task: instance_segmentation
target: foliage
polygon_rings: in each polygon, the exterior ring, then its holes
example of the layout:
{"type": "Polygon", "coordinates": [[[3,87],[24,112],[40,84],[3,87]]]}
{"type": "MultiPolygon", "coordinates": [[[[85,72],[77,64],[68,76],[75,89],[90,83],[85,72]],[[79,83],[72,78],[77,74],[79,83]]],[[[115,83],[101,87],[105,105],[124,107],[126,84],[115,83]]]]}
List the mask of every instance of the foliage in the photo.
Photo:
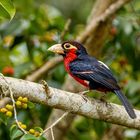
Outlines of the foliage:
{"type": "MultiPolygon", "coordinates": [[[[48,47],[60,41],[60,35],[69,16],[71,16],[72,22],[69,32],[65,36],[65,40],[74,38],[84,29],[86,21],[84,20],[87,18],[92,6],[93,1],[89,0],[86,3],[82,0],[78,0],[79,4],[81,1],[87,8],[82,13],[87,13],[83,17],[80,10],[77,10],[76,6],[71,9],[67,2],[61,0],[58,7],[54,2],[39,1],[27,0],[29,1],[21,0],[15,0],[12,2],[9,0],[0,0],[0,16],[3,17],[0,21],[0,71],[5,75],[20,78],[24,78],[43,65],[47,61],[55,55],[47,51],[48,47]],[[72,12],[76,10],[76,14],[72,12]],[[14,13],[16,8],[16,14],[14,13]]],[[[140,31],[139,33],[140,26],[139,11],[140,1],[136,0],[135,1],[121,9],[115,16],[110,31],[110,36],[106,41],[102,49],[101,59],[110,66],[113,72],[118,79],[123,90],[132,103],[136,108],[140,108],[140,98],[139,94],[140,90],[140,62],[139,64],[140,56],[140,31]]],[[[109,135],[109,131],[112,131],[111,124],[78,116],[66,136],[68,140],[72,139],[75,140],[88,140],[93,139],[100,140],[107,135],[109,135]]],[[[34,105],[29,101],[27,110],[18,109],[18,119],[22,122],[26,124],[29,128],[33,128],[37,126],[44,128],[52,109],[38,104],[34,105]]],[[[29,134],[25,135],[14,125],[12,126],[14,119],[6,117],[0,112],[0,137],[6,140],[13,139],[13,140],[21,138],[21,140],[27,139],[40,140],[44,140],[43,136],[39,138],[29,134]]],[[[59,66],[55,68],[43,77],[51,86],[60,88],[64,82],[64,78],[66,74],[62,63],[59,66]]],[[[122,136],[125,140],[139,140],[140,133],[137,130],[124,129],[122,136]]],[[[108,94],[107,100],[113,102],[120,103],[113,94],[108,94]]],[[[91,95],[95,97],[99,95],[91,95]]]]}
{"type": "Polygon", "coordinates": [[[0,18],[7,18],[12,19],[14,17],[15,13],[15,9],[12,2],[10,1],[12,0],[1,0],[0,3],[0,18]]]}
{"type": "Polygon", "coordinates": [[[11,140],[19,140],[17,139],[24,140],[47,140],[45,138],[41,136],[37,137],[33,135],[29,134],[22,134],[24,133],[20,130],[18,128],[16,125],[12,125],[10,129],[10,136],[11,140]]]}

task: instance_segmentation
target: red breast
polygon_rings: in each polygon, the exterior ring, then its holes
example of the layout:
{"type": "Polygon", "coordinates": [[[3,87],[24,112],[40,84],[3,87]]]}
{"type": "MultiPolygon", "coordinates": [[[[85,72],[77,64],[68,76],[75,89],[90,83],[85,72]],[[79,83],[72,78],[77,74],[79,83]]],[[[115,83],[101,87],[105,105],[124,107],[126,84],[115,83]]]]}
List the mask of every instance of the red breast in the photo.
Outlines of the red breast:
{"type": "Polygon", "coordinates": [[[64,56],[64,65],[66,70],[75,80],[79,82],[83,85],[87,87],[89,87],[89,82],[85,80],[83,80],[73,75],[70,70],[69,65],[71,62],[77,58],[77,55],[75,53],[69,52],[65,58],[64,56]]]}

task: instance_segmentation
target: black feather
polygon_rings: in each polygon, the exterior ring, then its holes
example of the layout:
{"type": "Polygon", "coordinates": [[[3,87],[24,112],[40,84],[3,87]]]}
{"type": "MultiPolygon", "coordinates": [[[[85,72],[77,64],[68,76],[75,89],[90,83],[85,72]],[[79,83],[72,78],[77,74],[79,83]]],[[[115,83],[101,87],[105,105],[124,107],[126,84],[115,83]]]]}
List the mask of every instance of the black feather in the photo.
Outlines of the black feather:
{"type": "MultiPolygon", "coordinates": [[[[115,78],[113,76],[110,70],[105,67],[105,66],[100,64],[95,58],[91,57],[87,56],[89,55],[85,55],[83,56],[82,56],[74,61],[69,64],[71,65],[69,65],[71,73],[75,76],[80,78],[81,79],[86,80],[94,84],[95,82],[100,84],[100,85],[105,87],[109,89],[108,91],[117,90],[119,90],[120,89],[115,78]],[[89,73],[89,71],[92,71],[92,73],[89,73]],[[86,72],[87,70],[87,74],[86,72]]],[[[93,88],[91,87],[90,87],[91,89],[93,88]]],[[[91,83],[90,85],[92,85],[91,83]]]]}
{"type": "Polygon", "coordinates": [[[127,112],[132,119],[135,119],[136,117],[136,115],[131,104],[129,102],[124,94],[119,90],[114,90],[115,94],[117,95],[124,106],[127,112]]]}

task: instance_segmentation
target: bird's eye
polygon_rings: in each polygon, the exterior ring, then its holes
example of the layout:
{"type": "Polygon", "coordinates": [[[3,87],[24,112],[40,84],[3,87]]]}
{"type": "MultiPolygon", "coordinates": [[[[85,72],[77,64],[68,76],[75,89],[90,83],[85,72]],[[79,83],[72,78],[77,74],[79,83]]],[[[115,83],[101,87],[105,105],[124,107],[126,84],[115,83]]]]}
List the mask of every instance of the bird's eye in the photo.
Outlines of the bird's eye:
{"type": "Polygon", "coordinates": [[[68,43],[64,45],[65,49],[71,48],[70,47],[70,43],[69,45],[68,43]]]}
{"type": "Polygon", "coordinates": [[[71,49],[77,50],[77,48],[71,44],[69,43],[65,43],[63,46],[63,47],[66,51],[73,50],[71,49]]]}

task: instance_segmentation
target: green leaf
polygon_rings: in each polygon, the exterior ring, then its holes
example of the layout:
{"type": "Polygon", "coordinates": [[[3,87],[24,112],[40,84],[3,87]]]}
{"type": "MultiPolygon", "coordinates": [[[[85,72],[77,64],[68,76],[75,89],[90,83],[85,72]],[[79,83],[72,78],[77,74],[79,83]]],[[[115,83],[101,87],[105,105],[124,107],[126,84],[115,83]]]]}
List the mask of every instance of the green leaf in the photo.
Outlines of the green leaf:
{"type": "Polygon", "coordinates": [[[39,132],[43,132],[43,129],[40,127],[35,127],[34,129],[39,132]]]}
{"type": "Polygon", "coordinates": [[[34,103],[33,103],[29,101],[27,104],[29,108],[29,109],[33,109],[35,107],[34,103]]]}
{"type": "Polygon", "coordinates": [[[0,71],[2,71],[2,69],[6,66],[10,66],[11,63],[9,57],[9,53],[4,47],[3,49],[1,45],[0,48],[0,57],[1,55],[0,62],[0,71]]]}
{"type": "Polygon", "coordinates": [[[133,94],[137,92],[140,90],[140,82],[138,81],[130,80],[125,88],[127,89],[125,90],[128,90],[131,95],[135,95],[133,94]]]}
{"type": "Polygon", "coordinates": [[[47,140],[45,137],[41,136],[37,139],[40,140],[47,140]]]}
{"type": "Polygon", "coordinates": [[[1,18],[5,18],[12,19],[14,17],[15,13],[15,9],[13,3],[12,4],[11,0],[0,0],[0,16],[1,18]]]}
{"type": "Polygon", "coordinates": [[[11,140],[14,140],[22,136],[23,134],[24,133],[20,130],[18,128],[16,125],[12,125],[10,129],[10,134],[11,140]]]}
{"type": "Polygon", "coordinates": [[[24,134],[20,140],[38,140],[38,138],[33,135],[29,134],[25,134],[25,136],[24,134]]]}
{"type": "Polygon", "coordinates": [[[24,134],[20,140],[48,140],[42,136],[38,137],[36,137],[33,135],[29,134],[25,134],[25,136],[24,134]]]}
{"type": "Polygon", "coordinates": [[[7,124],[8,119],[5,114],[1,113],[0,114],[0,122],[4,123],[6,126],[7,124]]]}

